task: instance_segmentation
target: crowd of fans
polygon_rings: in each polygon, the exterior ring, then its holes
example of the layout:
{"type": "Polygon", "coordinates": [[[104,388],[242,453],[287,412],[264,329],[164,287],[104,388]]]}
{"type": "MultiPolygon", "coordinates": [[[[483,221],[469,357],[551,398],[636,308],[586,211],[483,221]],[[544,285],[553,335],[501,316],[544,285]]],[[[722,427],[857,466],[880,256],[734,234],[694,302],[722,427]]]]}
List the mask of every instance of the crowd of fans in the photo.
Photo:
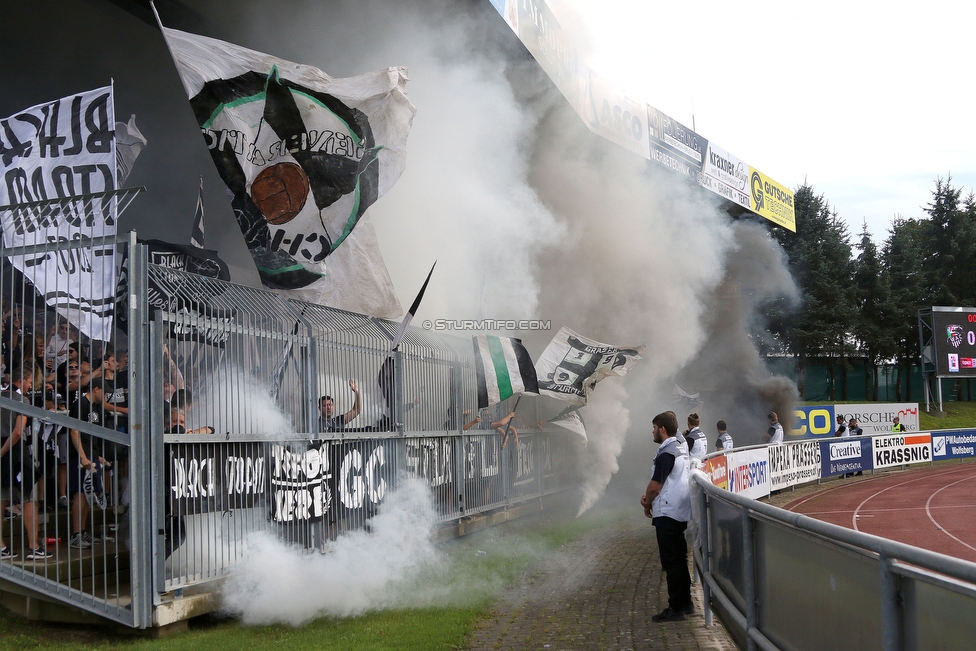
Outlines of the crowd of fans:
{"type": "MultiPolygon", "coordinates": [[[[42,510],[64,509],[69,513],[70,529],[69,546],[83,550],[111,538],[103,533],[96,539],[89,530],[90,507],[105,509],[108,501],[104,488],[116,472],[121,489],[119,503],[124,505],[127,458],[126,448],[38,415],[36,410],[0,408],[0,509],[6,517],[21,515],[27,544],[19,549],[8,546],[0,531],[0,559],[12,559],[23,553],[25,561],[43,561],[52,555],[38,535],[38,513],[42,510]]],[[[32,310],[3,298],[0,326],[0,396],[55,414],[63,414],[82,422],[126,433],[128,427],[128,353],[107,343],[88,339],[66,320],[47,308],[32,310]]]]}

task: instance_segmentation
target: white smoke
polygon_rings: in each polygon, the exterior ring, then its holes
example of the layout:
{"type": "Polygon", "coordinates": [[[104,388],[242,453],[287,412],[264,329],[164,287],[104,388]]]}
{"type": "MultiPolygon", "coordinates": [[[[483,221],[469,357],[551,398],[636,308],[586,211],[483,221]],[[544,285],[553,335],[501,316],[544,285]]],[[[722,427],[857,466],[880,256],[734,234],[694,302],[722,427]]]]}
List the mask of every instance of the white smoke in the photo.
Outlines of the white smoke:
{"type": "Polygon", "coordinates": [[[359,530],[340,536],[327,553],[304,553],[285,544],[269,533],[250,535],[244,559],[238,564],[238,570],[222,587],[223,610],[250,624],[284,623],[299,626],[319,616],[347,617],[393,606],[401,601],[404,582],[421,568],[435,560],[438,552],[433,543],[434,521],[429,490],[420,480],[408,479],[399,482],[398,488],[387,496],[378,515],[369,521],[369,531],[359,530]]]}
{"type": "Polygon", "coordinates": [[[588,425],[592,423],[597,426],[588,428],[588,444],[581,454],[582,475],[581,502],[577,517],[586,512],[600,497],[612,477],[619,469],[618,458],[622,450],[625,438],[631,424],[629,410],[624,406],[628,397],[626,388],[621,380],[610,378],[599,385],[600,390],[594,393],[592,398],[582,412],[588,425]]]}
{"type": "Polygon", "coordinates": [[[202,426],[213,426],[216,432],[255,433],[273,437],[291,435],[295,430],[292,421],[270,397],[268,386],[253,377],[242,368],[230,365],[222,365],[202,379],[198,395],[193,396],[193,401],[186,410],[187,428],[191,430],[202,426]]]}

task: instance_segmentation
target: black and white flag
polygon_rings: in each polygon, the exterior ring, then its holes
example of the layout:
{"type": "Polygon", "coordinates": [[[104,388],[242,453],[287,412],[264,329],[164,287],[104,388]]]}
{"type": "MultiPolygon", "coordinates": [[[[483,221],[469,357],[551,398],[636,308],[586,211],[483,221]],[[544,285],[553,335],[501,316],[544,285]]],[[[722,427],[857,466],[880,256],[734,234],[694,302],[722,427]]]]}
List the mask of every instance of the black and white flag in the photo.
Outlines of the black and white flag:
{"type": "MultiPolygon", "coordinates": [[[[117,167],[113,89],[108,86],[37,105],[0,121],[0,214],[5,248],[76,241],[80,238],[111,236],[116,233],[117,205],[113,192],[117,187],[117,167]]],[[[10,262],[27,277],[47,303],[92,339],[107,341],[111,338],[116,285],[115,246],[109,244],[65,250],[58,254],[42,252],[24,256],[10,256],[10,262]]]]}
{"type": "Polygon", "coordinates": [[[203,195],[204,187],[203,178],[201,175],[199,192],[195,210],[192,231],[191,229],[190,241],[193,246],[200,249],[205,249],[205,236],[204,213],[203,195]]]}
{"type": "Polygon", "coordinates": [[[625,347],[605,344],[582,336],[564,326],[559,331],[544,351],[536,363],[540,394],[568,401],[580,406],[585,404],[594,387],[601,380],[612,375],[623,376],[636,364],[644,350],[643,346],[625,347]]]}
{"type": "Polygon", "coordinates": [[[415,111],[405,94],[407,76],[404,68],[388,68],[349,78],[334,78],[311,66],[298,64],[215,39],[162,28],[215,165],[233,197],[232,207],[264,285],[305,300],[391,319],[402,313],[371,230],[365,229],[362,242],[352,238],[367,209],[394,184],[405,166],[406,141],[415,111]],[[353,255],[339,256],[348,266],[334,270],[327,266],[345,241],[351,240],[353,255]]]}

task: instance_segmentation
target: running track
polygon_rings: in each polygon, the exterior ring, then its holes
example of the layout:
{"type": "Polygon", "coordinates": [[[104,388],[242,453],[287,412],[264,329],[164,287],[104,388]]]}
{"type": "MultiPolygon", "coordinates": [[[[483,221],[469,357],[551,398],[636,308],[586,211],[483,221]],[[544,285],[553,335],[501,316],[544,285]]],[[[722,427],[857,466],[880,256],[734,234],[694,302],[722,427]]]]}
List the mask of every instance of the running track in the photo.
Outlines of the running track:
{"type": "Polygon", "coordinates": [[[969,561],[976,562],[976,463],[933,466],[839,480],[834,486],[787,504],[785,509],[832,523],[969,561]]]}

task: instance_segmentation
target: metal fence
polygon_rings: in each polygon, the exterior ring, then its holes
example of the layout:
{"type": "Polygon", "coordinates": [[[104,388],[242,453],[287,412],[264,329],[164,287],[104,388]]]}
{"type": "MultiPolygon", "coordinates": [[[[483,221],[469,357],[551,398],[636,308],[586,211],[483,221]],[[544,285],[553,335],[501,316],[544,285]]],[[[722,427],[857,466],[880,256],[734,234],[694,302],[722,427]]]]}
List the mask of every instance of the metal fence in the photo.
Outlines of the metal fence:
{"type": "Polygon", "coordinates": [[[25,238],[30,245],[4,248],[0,272],[3,329],[0,344],[3,389],[0,393],[0,494],[4,506],[0,577],[128,625],[145,625],[145,606],[134,610],[130,585],[144,576],[122,539],[128,536],[129,470],[132,450],[127,413],[128,397],[138,398],[138,388],[129,394],[127,360],[115,350],[127,347],[127,331],[116,322],[107,341],[94,341],[87,335],[109,322],[115,297],[114,272],[118,261],[126,256],[133,237],[108,237],[67,239],[25,238]],[[97,297],[101,288],[103,300],[79,300],[79,293],[97,297]],[[113,277],[103,278],[106,269],[113,277]]]}
{"type": "MultiPolygon", "coordinates": [[[[15,511],[0,528],[7,551],[0,560],[0,579],[133,627],[153,626],[156,608],[186,587],[202,589],[226,576],[244,556],[248,535],[270,531],[303,553],[324,553],[346,532],[362,529],[404,477],[418,477],[430,487],[435,521],[443,523],[533,499],[574,485],[578,441],[571,433],[533,426],[561,408],[537,398],[523,400],[514,423],[519,435],[505,446],[492,425],[513,408],[513,400],[478,412],[471,342],[409,328],[397,352],[390,345],[398,324],[285,299],[272,292],[242,287],[149,262],[149,250],[130,235],[53,241],[0,250],[0,295],[3,299],[2,371],[4,388],[0,395],[0,426],[3,500],[15,511]],[[53,260],[70,279],[95,255],[107,261],[103,269],[119,270],[118,292],[104,299],[113,320],[105,339],[89,336],[98,328],[75,299],[92,288],[36,286],[23,261],[53,260]]],[[[95,273],[89,282],[115,283],[95,273]]]]}
{"type": "Polygon", "coordinates": [[[712,486],[706,478],[695,476],[700,507],[700,548],[696,549],[696,564],[704,576],[706,622],[710,624],[710,608],[715,607],[740,649],[882,649],[886,651],[909,649],[970,649],[976,629],[976,564],[971,563],[792,513],[712,486]]]}
{"type": "Polygon", "coordinates": [[[574,472],[576,443],[569,434],[529,427],[540,421],[540,399],[526,399],[519,407],[515,424],[520,440],[502,448],[503,439],[491,425],[513,408],[512,400],[478,413],[471,342],[409,328],[396,352],[390,346],[399,324],[280,298],[273,293],[241,287],[150,265],[148,287],[178,309],[155,311],[150,324],[150,356],[153,429],[166,432],[154,475],[165,482],[154,512],[162,523],[154,542],[158,594],[223,577],[242,556],[249,533],[272,530],[282,539],[310,550],[325,550],[344,532],[361,529],[402,477],[419,477],[430,487],[435,520],[445,522],[538,497],[568,486],[574,472]]]}

